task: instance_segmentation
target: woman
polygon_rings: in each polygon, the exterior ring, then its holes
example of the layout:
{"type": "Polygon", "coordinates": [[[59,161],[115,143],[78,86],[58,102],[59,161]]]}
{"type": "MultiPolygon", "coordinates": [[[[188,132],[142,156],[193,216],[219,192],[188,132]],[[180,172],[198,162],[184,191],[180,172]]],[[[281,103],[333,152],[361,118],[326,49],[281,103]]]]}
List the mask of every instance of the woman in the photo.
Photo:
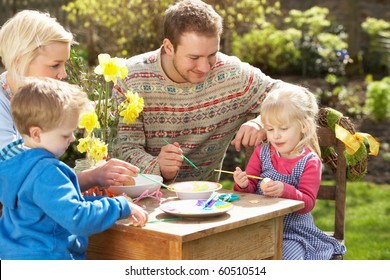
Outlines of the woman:
{"type": "MultiPolygon", "coordinates": [[[[74,42],[73,35],[64,29],[57,21],[48,14],[36,11],[29,10],[25,10],[18,13],[4,24],[0,30],[0,56],[6,69],[0,76],[0,149],[21,137],[15,126],[10,109],[10,102],[12,95],[21,85],[24,77],[29,76],[42,76],[61,80],[67,77],[65,66],[67,60],[69,59],[71,46],[74,42]]],[[[137,167],[126,162],[116,159],[111,159],[106,163],[94,169],[77,173],[80,188],[84,191],[94,186],[107,187],[111,185],[122,185],[122,182],[128,182],[139,170],[137,167]]]]}

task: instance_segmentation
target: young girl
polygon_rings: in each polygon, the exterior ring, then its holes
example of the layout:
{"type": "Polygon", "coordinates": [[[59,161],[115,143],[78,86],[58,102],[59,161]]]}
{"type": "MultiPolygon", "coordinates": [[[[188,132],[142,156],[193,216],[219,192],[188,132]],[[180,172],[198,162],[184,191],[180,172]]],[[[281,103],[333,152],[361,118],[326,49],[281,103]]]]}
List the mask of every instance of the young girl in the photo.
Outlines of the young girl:
{"type": "Polygon", "coordinates": [[[139,206],[129,202],[122,196],[112,198],[93,196],[84,197],[80,190],[76,175],[71,168],[56,158],[65,152],[71,142],[75,140],[73,133],[77,128],[80,114],[89,106],[90,102],[87,96],[79,87],[50,78],[30,78],[27,84],[15,94],[11,103],[12,114],[16,125],[23,138],[23,143],[19,140],[9,149],[5,148],[0,151],[0,200],[3,204],[3,213],[0,219],[0,259],[85,259],[89,235],[101,232],[109,228],[119,219],[129,218],[133,220],[135,225],[144,226],[148,219],[148,213],[139,206]]]}
{"type": "Polygon", "coordinates": [[[261,107],[261,116],[268,142],[256,147],[244,172],[238,166],[234,173],[235,184],[234,189],[238,191],[256,193],[262,195],[304,201],[305,207],[301,210],[285,216],[284,223],[283,259],[330,259],[333,254],[345,254],[346,250],[344,246],[334,238],[328,236],[316,227],[310,212],[314,207],[321,179],[321,169],[320,150],[316,130],[316,115],[319,109],[314,95],[302,87],[292,85],[279,89],[266,97],[261,107]],[[261,176],[263,180],[248,178],[246,174],[261,176]]]}
{"type": "MultiPolygon", "coordinates": [[[[47,77],[61,80],[67,77],[65,65],[70,55],[70,48],[73,43],[73,35],[64,29],[56,20],[45,13],[29,10],[25,10],[18,13],[4,24],[0,30],[0,56],[4,65],[7,70],[0,75],[0,149],[1,149],[15,140],[22,139],[16,128],[11,115],[10,104],[13,95],[20,86],[24,77],[31,76],[47,77]]],[[[80,185],[83,191],[95,186],[106,187],[113,185],[121,185],[125,182],[130,181],[132,176],[135,176],[135,167],[127,162],[116,159],[111,159],[106,163],[94,169],[77,173],[80,185]]]]}

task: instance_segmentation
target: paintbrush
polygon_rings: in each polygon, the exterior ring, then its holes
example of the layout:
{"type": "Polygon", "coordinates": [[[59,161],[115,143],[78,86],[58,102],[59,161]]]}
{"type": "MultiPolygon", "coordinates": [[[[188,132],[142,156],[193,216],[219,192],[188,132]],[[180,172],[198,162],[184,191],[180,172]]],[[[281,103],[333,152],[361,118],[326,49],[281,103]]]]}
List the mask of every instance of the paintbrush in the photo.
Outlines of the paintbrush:
{"type": "Polygon", "coordinates": [[[162,186],[166,188],[170,188],[167,185],[159,181],[154,179],[147,175],[142,173],[139,173],[137,174],[153,182],[162,186]]]}
{"type": "Polygon", "coordinates": [[[206,201],[203,206],[203,210],[204,209],[211,206],[211,205],[213,201],[218,195],[218,193],[217,192],[213,192],[211,195],[206,201]]]}
{"type": "MultiPolygon", "coordinates": [[[[181,153],[182,158],[186,160],[190,165],[197,169],[199,169],[195,164],[190,161],[187,157],[182,154],[181,153]]],[[[162,139],[166,144],[170,144],[167,140],[163,139],[162,139]]]]}
{"type": "MultiPolygon", "coordinates": [[[[218,172],[232,174],[233,174],[235,173],[231,171],[219,170],[216,169],[213,171],[218,172]]],[[[246,175],[247,177],[261,180],[264,178],[252,175],[246,175]]]]}

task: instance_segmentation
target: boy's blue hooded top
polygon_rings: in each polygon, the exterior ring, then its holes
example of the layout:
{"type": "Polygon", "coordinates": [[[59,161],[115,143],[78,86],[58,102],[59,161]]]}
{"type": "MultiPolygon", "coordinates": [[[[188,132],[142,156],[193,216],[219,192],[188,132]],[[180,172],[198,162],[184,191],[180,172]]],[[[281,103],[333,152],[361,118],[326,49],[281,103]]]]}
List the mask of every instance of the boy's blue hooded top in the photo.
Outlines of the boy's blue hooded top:
{"type": "Polygon", "coordinates": [[[88,236],[105,230],[113,225],[117,219],[130,217],[130,206],[124,197],[109,198],[105,197],[83,197],[80,191],[76,175],[71,168],[57,159],[49,152],[43,149],[29,149],[0,163],[0,200],[3,205],[2,215],[0,219],[0,259],[84,259],[88,243],[88,236]]]}

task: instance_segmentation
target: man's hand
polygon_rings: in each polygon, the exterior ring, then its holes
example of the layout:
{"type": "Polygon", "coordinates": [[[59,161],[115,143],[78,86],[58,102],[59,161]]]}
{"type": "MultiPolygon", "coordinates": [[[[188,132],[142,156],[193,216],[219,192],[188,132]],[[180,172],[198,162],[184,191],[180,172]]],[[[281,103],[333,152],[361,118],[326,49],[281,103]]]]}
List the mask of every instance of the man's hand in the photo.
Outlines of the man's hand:
{"type": "Polygon", "coordinates": [[[235,146],[236,151],[239,152],[241,149],[241,145],[245,147],[252,146],[256,146],[258,145],[265,139],[266,135],[265,131],[258,123],[253,120],[251,120],[247,122],[243,124],[242,124],[231,144],[235,146]]]}
{"type": "Polygon", "coordinates": [[[183,163],[182,152],[178,143],[174,142],[173,144],[166,145],[162,147],[160,152],[158,156],[158,161],[162,177],[166,180],[170,180],[174,179],[182,164],[183,163]]]}

